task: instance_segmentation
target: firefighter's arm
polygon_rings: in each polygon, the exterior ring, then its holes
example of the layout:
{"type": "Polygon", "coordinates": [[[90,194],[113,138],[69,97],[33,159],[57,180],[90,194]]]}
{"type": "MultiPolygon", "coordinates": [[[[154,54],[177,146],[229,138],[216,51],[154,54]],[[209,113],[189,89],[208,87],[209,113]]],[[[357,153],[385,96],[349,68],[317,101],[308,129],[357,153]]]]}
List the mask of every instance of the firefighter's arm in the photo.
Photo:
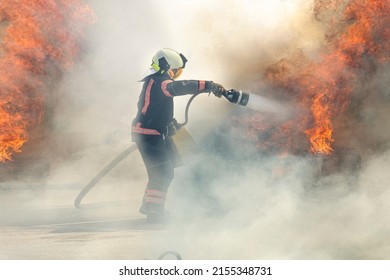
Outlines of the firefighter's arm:
{"type": "Polygon", "coordinates": [[[172,96],[179,96],[188,94],[209,93],[214,93],[217,97],[221,97],[225,90],[222,86],[218,84],[211,81],[191,80],[182,80],[180,81],[171,81],[164,85],[163,83],[163,90],[170,94],[172,96]]]}

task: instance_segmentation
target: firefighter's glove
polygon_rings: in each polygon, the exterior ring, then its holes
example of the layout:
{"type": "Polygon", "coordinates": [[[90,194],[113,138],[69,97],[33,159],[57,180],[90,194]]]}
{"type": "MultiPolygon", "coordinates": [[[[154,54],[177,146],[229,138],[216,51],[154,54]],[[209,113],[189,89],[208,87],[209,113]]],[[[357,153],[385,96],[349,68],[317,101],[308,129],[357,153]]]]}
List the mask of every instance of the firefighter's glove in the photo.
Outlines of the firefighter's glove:
{"type": "Polygon", "coordinates": [[[168,125],[167,130],[167,136],[171,136],[175,135],[177,131],[180,127],[180,126],[177,121],[176,119],[172,119],[174,120],[168,125]]]}
{"type": "Polygon", "coordinates": [[[209,81],[207,81],[205,87],[205,92],[213,93],[216,97],[220,98],[226,91],[223,86],[217,83],[216,83],[209,81]]]}

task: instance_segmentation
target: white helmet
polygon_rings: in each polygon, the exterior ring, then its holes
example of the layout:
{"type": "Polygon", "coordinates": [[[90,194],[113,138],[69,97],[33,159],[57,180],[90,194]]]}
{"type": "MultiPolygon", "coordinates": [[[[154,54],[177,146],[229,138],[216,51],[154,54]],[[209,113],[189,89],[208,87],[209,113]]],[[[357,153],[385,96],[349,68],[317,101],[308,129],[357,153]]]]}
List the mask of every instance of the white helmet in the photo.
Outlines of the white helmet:
{"type": "Polygon", "coordinates": [[[185,68],[185,67],[187,60],[182,54],[168,48],[166,48],[159,50],[153,57],[152,61],[152,65],[151,65],[156,72],[159,72],[164,73],[165,71],[172,70],[176,70],[180,69],[185,68]]]}

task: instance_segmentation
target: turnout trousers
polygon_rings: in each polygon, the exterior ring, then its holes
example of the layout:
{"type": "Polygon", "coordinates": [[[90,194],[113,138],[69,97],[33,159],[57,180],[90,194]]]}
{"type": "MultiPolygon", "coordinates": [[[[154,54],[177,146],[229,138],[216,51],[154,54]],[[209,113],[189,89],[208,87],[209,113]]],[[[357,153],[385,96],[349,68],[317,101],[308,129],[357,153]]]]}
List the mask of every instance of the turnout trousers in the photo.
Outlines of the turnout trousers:
{"type": "Polygon", "coordinates": [[[174,168],[169,151],[167,148],[167,142],[164,136],[158,135],[145,135],[137,140],[136,143],[145,165],[148,176],[148,181],[143,198],[142,204],[140,210],[141,213],[146,215],[158,213],[163,213],[167,194],[168,188],[174,177],[174,168]]]}

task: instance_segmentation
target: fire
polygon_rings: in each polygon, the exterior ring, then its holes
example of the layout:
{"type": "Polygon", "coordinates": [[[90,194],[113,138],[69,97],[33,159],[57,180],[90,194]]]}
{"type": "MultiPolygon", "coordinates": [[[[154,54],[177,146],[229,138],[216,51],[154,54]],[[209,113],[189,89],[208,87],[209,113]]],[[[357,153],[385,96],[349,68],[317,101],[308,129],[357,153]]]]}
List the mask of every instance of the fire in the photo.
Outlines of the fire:
{"type": "MultiPolygon", "coordinates": [[[[364,78],[373,63],[385,63],[390,61],[390,1],[378,0],[316,0],[313,15],[325,25],[327,42],[326,49],[317,62],[311,62],[301,54],[290,60],[283,60],[267,69],[264,76],[275,86],[283,89],[295,99],[302,107],[310,109],[310,114],[301,114],[294,120],[284,124],[277,129],[272,128],[273,139],[284,139],[277,141],[273,141],[273,145],[279,145],[285,150],[287,144],[290,152],[296,153],[301,149],[301,145],[293,143],[292,139],[300,134],[306,135],[309,144],[308,148],[311,152],[327,155],[333,152],[334,134],[334,118],[347,110],[357,81],[364,78]]],[[[272,129],[263,127],[260,133],[266,133],[272,129]]]]}
{"type": "Polygon", "coordinates": [[[81,51],[81,40],[84,34],[85,26],[93,20],[93,14],[89,7],[83,4],[81,0],[1,0],[0,5],[0,162],[11,160],[14,152],[21,152],[22,147],[29,139],[29,130],[41,123],[43,119],[47,87],[53,72],[57,73],[70,68],[73,64],[81,51]]]}

